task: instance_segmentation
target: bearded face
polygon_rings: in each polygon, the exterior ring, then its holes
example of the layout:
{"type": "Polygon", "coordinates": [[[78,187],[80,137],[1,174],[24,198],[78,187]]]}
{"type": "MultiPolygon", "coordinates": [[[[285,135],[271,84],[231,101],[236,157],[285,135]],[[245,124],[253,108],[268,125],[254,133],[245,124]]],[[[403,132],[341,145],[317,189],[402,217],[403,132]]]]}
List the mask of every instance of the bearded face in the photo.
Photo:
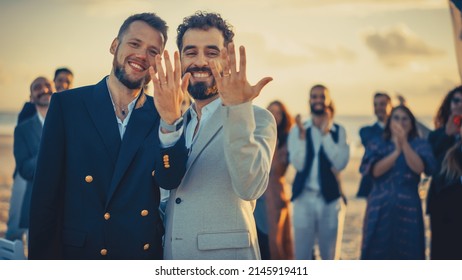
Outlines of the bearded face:
{"type": "Polygon", "coordinates": [[[326,111],[326,106],[322,103],[318,103],[316,104],[311,104],[310,106],[311,112],[315,115],[323,115],[326,111]]]}
{"type": "Polygon", "coordinates": [[[117,47],[116,53],[115,53],[113,61],[113,65],[114,73],[117,79],[124,85],[128,88],[133,90],[136,89],[141,89],[145,84],[149,83],[151,78],[150,77],[149,72],[147,72],[145,76],[140,78],[131,78],[127,73],[125,69],[124,64],[118,62],[117,57],[118,57],[119,47],[117,47]]]}
{"type": "Polygon", "coordinates": [[[201,73],[212,76],[212,80],[209,82],[202,81],[190,82],[188,86],[188,91],[192,97],[196,100],[206,100],[215,96],[218,95],[218,89],[216,85],[216,81],[213,76],[209,67],[190,67],[185,70],[191,73],[191,75],[201,75],[201,73]]]}

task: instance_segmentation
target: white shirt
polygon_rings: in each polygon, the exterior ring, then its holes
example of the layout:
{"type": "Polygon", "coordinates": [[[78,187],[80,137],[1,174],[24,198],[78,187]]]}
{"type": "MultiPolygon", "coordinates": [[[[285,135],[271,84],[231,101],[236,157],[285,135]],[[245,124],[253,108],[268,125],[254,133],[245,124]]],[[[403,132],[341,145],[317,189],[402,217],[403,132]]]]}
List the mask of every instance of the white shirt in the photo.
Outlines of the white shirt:
{"type": "MultiPolygon", "coordinates": [[[[319,164],[319,152],[322,145],[325,154],[332,165],[334,172],[339,172],[345,168],[349,159],[349,146],[346,141],[346,134],[345,130],[342,126],[338,126],[339,130],[338,141],[336,144],[332,138],[331,132],[323,136],[321,132],[317,127],[313,126],[311,120],[304,123],[305,130],[311,127],[311,137],[313,145],[314,155],[311,170],[305,184],[305,188],[315,191],[320,191],[319,164]]],[[[289,160],[296,170],[300,172],[303,171],[306,157],[306,140],[301,140],[299,136],[299,130],[297,126],[294,126],[291,130],[288,137],[288,142],[289,160]]],[[[331,131],[335,131],[336,126],[332,126],[331,131]]]]}
{"type": "MultiPolygon", "coordinates": [[[[217,99],[208,104],[202,108],[200,121],[198,120],[197,113],[195,108],[196,104],[194,103],[187,112],[190,114],[190,120],[186,127],[185,136],[186,148],[190,149],[201,130],[206,124],[209,119],[222,104],[221,99],[217,97],[217,99]],[[199,127],[195,135],[194,134],[197,124],[199,127]]],[[[159,131],[159,136],[162,147],[165,148],[173,146],[178,140],[183,132],[184,125],[178,131],[166,134],[159,131]]]]}
{"type": "Polygon", "coordinates": [[[195,106],[197,104],[192,104],[190,111],[191,118],[186,128],[185,134],[185,138],[186,146],[189,150],[193,144],[197,136],[206,124],[209,119],[222,104],[221,99],[217,97],[217,99],[208,104],[202,108],[200,121],[199,121],[195,106]],[[195,135],[194,134],[197,124],[199,126],[195,135]]]}
{"type": "MultiPolygon", "coordinates": [[[[115,114],[118,126],[121,139],[123,139],[123,136],[126,130],[131,114],[135,106],[136,102],[138,99],[139,98],[135,98],[134,100],[127,105],[128,109],[128,111],[127,115],[123,121],[115,114]]],[[[109,94],[112,102],[114,110],[114,112],[116,112],[116,106],[112,98],[111,92],[110,94],[109,94]]],[[[109,87],[107,84],[108,89],[109,93],[109,87]]],[[[106,82],[107,83],[107,79],[106,82]]]]}
{"type": "Polygon", "coordinates": [[[38,111],[37,114],[40,122],[42,126],[43,127],[45,119],[45,117],[43,117],[38,111]]]}

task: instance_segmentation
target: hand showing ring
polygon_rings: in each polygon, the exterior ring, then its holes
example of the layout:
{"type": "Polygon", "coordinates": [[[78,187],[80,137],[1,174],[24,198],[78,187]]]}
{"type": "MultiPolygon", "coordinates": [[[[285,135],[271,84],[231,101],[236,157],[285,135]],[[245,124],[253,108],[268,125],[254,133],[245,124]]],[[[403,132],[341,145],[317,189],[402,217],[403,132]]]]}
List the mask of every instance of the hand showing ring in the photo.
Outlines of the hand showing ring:
{"type": "Polygon", "coordinates": [[[236,60],[236,53],[234,43],[229,43],[227,47],[221,49],[220,57],[211,61],[210,68],[215,79],[216,83],[223,105],[228,106],[236,105],[251,101],[259,95],[263,87],[273,79],[270,77],[266,77],[262,79],[255,85],[251,85],[248,81],[246,75],[246,58],[245,49],[242,45],[239,49],[239,57],[240,55],[239,64],[236,60]]]}

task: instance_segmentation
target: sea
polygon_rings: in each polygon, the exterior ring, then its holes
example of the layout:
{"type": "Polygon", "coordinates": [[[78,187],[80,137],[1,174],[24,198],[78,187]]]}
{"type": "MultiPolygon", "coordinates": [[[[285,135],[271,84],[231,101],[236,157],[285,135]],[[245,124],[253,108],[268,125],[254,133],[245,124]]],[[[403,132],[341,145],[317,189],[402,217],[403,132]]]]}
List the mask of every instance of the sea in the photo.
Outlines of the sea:
{"type": "MultiPolygon", "coordinates": [[[[348,141],[350,145],[350,154],[352,157],[361,156],[363,152],[363,148],[360,141],[359,134],[359,129],[364,126],[373,124],[375,120],[374,116],[370,115],[339,115],[335,117],[335,121],[345,127],[347,134],[348,141]]],[[[18,113],[14,112],[6,111],[0,111],[0,136],[4,135],[7,136],[13,136],[14,130],[17,120],[18,113]]],[[[433,124],[432,122],[433,116],[425,115],[427,116],[416,116],[418,120],[429,128],[433,130],[433,124]]]]}

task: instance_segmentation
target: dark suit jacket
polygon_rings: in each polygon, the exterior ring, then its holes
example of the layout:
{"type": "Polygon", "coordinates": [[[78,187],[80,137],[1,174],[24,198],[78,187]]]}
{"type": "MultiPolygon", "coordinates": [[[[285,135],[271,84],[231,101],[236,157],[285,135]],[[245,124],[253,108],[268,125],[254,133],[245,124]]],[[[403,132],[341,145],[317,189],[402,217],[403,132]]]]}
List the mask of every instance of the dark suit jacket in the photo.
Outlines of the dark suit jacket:
{"type": "Polygon", "coordinates": [[[131,115],[122,141],[105,79],[97,84],[54,94],[52,98],[43,131],[42,141],[39,154],[31,204],[29,259],[160,259],[162,255],[161,239],[163,234],[163,227],[158,213],[159,199],[159,186],[168,189],[176,188],[184,175],[187,155],[183,136],[173,148],[161,149],[158,135],[160,118],[154,106],[152,97],[141,94],[131,115]]]}
{"type": "Polygon", "coordinates": [[[14,155],[18,172],[27,182],[27,188],[24,197],[21,209],[20,224],[21,228],[29,228],[29,217],[30,201],[32,190],[32,186],[36,165],[42,131],[42,125],[37,114],[35,116],[28,119],[16,126],[14,133],[14,155]]]}
{"type": "Polygon", "coordinates": [[[37,111],[35,106],[36,105],[30,102],[26,102],[18,115],[17,125],[18,124],[19,124],[26,120],[36,115],[34,114],[37,114],[37,111]]]}
{"type": "MultiPolygon", "coordinates": [[[[383,132],[383,128],[382,128],[377,121],[374,125],[370,126],[362,127],[359,132],[359,133],[363,147],[366,149],[370,142],[374,139],[378,137],[382,137],[383,132]]],[[[367,197],[372,189],[373,183],[372,179],[370,175],[364,175],[361,179],[359,189],[356,197],[367,197]]]]}
{"type": "MultiPolygon", "coordinates": [[[[431,132],[428,137],[428,141],[432,148],[433,154],[435,158],[437,163],[437,167],[432,177],[436,177],[440,173],[443,160],[447,152],[456,142],[456,137],[447,135],[445,131],[445,127],[444,126],[431,132]]],[[[438,184],[438,180],[431,180],[430,186],[427,197],[427,213],[431,213],[433,205],[433,198],[442,190],[444,186],[438,184]]]]}

